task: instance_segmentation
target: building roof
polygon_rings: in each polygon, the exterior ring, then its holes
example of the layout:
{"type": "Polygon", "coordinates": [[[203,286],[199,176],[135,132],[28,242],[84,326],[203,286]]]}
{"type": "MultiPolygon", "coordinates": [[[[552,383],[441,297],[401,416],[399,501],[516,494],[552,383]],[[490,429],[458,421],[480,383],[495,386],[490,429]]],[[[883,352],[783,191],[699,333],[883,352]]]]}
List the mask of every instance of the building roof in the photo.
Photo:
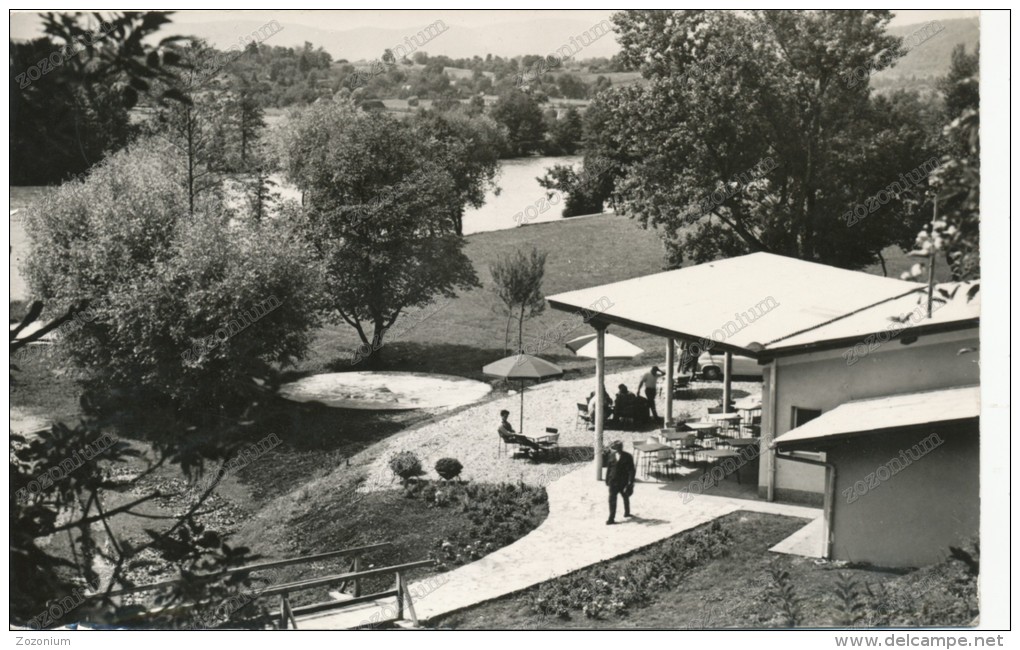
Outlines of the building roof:
{"type": "Polygon", "coordinates": [[[967,386],[857,400],[845,403],[800,426],[785,433],[775,439],[772,445],[778,449],[806,449],[851,436],[883,430],[895,429],[978,418],[980,414],[980,390],[978,386],[967,386]]]}
{"type": "Polygon", "coordinates": [[[977,326],[980,316],[980,292],[969,298],[968,291],[975,283],[948,283],[936,285],[935,299],[931,318],[927,316],[926,288],[920,288],[906,295],[880,302],[870,307],[833,320],[828,323],[774,342],[769,345],[769,350],[778,354],[795,349],[799,352],[805,348],[827,343],[861,341],[870,334],[886,331],[898,332],[906,328],[918,327],[928,331],[939,329],[958,329],[963,326],[977,326]]]}
{"type": "MultiPolygon", "coordinates": [[[[891,315],[910,312],[907,303],[913,303],[926,285],[849,270],[767,253],[755,253],[551,296],[547,299],[554,308],[566,311],[599,311],[590,319],[661,335],[714,341],[713,348],[759,358],[775,356],[776,349],[788,353],[841,337],[859,337],[886,329],[891,315]]],[[[978,306],[937,312],[939,326],[948,329],[967,324],[957,318],[976,318],[978,306]]],[[[927,326],[927,322],[913,325],[917,328],[927,326]]]]}

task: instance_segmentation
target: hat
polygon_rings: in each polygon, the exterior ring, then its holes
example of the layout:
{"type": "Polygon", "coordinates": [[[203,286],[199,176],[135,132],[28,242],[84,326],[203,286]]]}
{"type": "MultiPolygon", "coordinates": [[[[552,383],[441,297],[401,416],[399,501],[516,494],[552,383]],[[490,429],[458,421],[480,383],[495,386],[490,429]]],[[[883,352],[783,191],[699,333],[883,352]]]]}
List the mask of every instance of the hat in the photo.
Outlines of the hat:
{"type": "Polygon", "coordinates": [[[623,444],[621,440],[614,440],[610,445],[610,449],[617,450],[622,450],[623,448],[623,444]]]}

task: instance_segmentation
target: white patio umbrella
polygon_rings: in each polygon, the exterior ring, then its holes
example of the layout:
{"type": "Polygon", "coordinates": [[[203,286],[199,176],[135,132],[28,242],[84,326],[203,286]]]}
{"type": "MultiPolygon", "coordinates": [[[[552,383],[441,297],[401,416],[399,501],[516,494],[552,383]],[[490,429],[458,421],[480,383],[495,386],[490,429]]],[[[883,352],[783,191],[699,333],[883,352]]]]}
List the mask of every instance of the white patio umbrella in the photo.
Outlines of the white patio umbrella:
{"type": "Polygon", "coordinates": [[[483,367],[482,371],[485,375],[518,381],[521,399],[520,406],[520,433],[523,434],[524,396],[524,381],[529,380],[540,381],[549,378],[563,375],[563,370],[554,364],[532,355],[521,353],[490,363],[483,367]]]}
{"type": "MultiPolygon", "coordinates": [[[[605,359],[628,359],[644,353],[643,349],[621,338],[610,333],[605,334],[605,359]]],[[[579,337],[567,342],[566,346],[579,357],[597,358],[597,335],[593,333],[579,337]]]]}

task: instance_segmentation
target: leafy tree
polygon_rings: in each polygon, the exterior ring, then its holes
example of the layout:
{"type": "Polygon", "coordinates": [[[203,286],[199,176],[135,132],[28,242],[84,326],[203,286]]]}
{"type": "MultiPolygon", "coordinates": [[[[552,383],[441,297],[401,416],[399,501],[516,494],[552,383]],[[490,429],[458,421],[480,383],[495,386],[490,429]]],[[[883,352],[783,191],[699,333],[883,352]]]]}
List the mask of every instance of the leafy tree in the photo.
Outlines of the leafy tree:
{"type": "Polygon", "coordinates": [[[33,293],[59,311],[75,305],[86,305],[96,318],[62,335],[60,344],[70,361],[85,371],[95,389],[116,389],[179,409],[182,419],[246,408],[252,394],[262,392],[252,379],[273,377],[273,363],[284,363],[303,353],[318,304],[318,273],[305,246],[292,235],[283,220],[257,221],[240,218],[212,192],[199,200],[191,217],[185,169],[180,151],[157,140],[142,140],[110,157],[82,182],[68,183],[30,214],[25,226],[32,243],[26,271],[33,293]]]}
{"type": "Polygon", "coordinates": [[[671,263],[763,250],[855,269],[876,262],[883,247],[903,241],[916,232],[919,200],[926,182],[902,183],[900,176],[934,156],[923,121],[903,110],[908,101],[872,99],[867,83],[847,84],[845,78],[855,68],[883,70],[900,55],[900,40],[884,33],[890,11],[772,11],[743,14],[706,11],[631,11],[615,15],[623,62],[642,71],[649,83],[604,91],[595,101],[601,129],[591,133],[599,141],[591,149],[614,160],[612,199],[615,209],[663,232],[671,263]],[[843,215],[879,192],[884,200],[880,212],[852,228],[843,215]]]}
{"type": "Polygon", "coordinates": [[[454,297],[457,290],[477,286],[478,282],[470,261],[462,251],[464,243],[454,226],[468,196],[452,174],[461,167],[449,160],[450,148],[430,136],[413,121],[400,121],[384,114],[359,111],[347,99],[340,97],[331,102],[318,102],[290,119],[283,133],[284,149],[283,167],[289,179],[305,193],[304,233],[325,265],[328,309],[356,330],[363,344],[378,351],[386,332],[407,308],[425,306],[437,296],[454,297]]]}
{"type": "Polygon", "coordinates": [[[259,97],[266,89],[266,84],[259,81],[255,72],[245,74],[237,74],[231,81],[231,90],[227,108],[236,141],[237,169],[244,170],[248,168],[250,155],[265,128],[264,111],[259,102],[259,97]]]}
{"type": "Polygon", "coordinates": [[[505,336],[505,351],[509,351],[509,333],[511,321],[516,318],[518,325],[518,349],[523,349],[523,327],[525,319],[534,317],[542,313],[545,307],[545,301],[542,289],[547,254],[534,247],[527,253],[520,249],[501,256],[489,266],[493,282],[493,290],[505,308],[507,316],[505,336]]]}
{"type": "MultiPolygon", "coordinates": [[[[43,14],[43,29],[47,36],[25,43],[10,43],[11,104],[10,134],[11,180],[13,184],[54,184],[83,173],[110,153],[125,145],[133,134],[128,113],[150,89],[154,81],[170,81],[177,62],[175,53],[161,49],[178,38],[163,39],[156,47],[150,44],[156,31],[170,21],[168,12],[127,12],[106,14],[43,14]]],[[[163,86],[163,98],[180,100],[180,96],[172,86],[163,86]]]]}
{"type": "Polygon", "coordinates": [[[466,206],[477,208],[483,206],[487,190],[495,187],[495,179],[499,169],[499,153],[505,145],[506,130],[490,118],[480,115],[473,116],[464,110],[455,109],[447,111],[420,111],[414,118],[415,127],[428,137],[434,139],[437,146],[443,149],[444,166],[452,177],[461,200],[459,209],[454,217],[453,229],[456,234],[463,235],[463,211],[466,206]]]}
{"type": "Polygon", "coordinates": [[[946,114],[949,120],[957,118],[967,109],[977,109],[979,105],[979,76],[980,60],[979,49],[969,55],[963,45],[958,45],[952,52],[950,70],[945,78],[941,79],[938,86],[943,96],[946,114]]]}
{"type": "Polygon", "coordinates": [[[935,222],[933,243],[944,251],[955,280],[970,280],[980,277],[980,155],[979,52],[969,55],[961,48],[954,50],[951,70],[941,85],[950,122],[943,131],[943,137],[948,146],[940,167],[933,175],[933,185],[938,194],[940,219],[935,222]]]}
{"type": "Polygon", "coordinates": [[[503,154],[508,157],[515,157],[527,155],[541,149],[544,141],[545,125],[539,104],[531,94],[518,90],[511,90],[502,94],[490,109],[490,117],[507,129],[507,144],[503,154]]]}
{"type": "Polygon", "coordinates": [[[554,120],[549,130],[549,153],[553,155],[572,155],[576,153],[581,145],[583,136],[583,124],[581,116],[577,109],[570,107],[562,118],[554,120]]]}

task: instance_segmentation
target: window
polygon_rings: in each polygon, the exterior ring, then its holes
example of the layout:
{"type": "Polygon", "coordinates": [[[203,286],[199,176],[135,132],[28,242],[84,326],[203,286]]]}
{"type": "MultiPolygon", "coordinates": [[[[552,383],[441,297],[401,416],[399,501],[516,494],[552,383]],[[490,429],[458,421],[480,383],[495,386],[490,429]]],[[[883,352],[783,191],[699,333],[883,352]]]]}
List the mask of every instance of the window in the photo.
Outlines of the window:
{"type": "Polygon", "coordinates": [[[792,407],[792,428],[797,428],[818,417],[822,414],[822,410],[799,407],[792,407]]]}

